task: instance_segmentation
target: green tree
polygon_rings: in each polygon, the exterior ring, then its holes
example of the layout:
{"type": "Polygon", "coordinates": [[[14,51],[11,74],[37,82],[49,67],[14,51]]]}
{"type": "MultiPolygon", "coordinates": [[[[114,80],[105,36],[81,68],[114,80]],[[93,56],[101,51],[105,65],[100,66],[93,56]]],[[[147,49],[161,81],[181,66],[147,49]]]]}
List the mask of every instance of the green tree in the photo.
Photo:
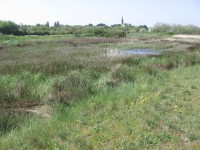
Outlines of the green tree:
{"type": "Polygon", "coordinates": [[[49,27],[49,22],[47,21],[45,25],[45,26],[49,27]]]}
{"type": "Polygon", "coordinates": [[[0,31],[2,34],[6,34],[10,35],[11,34],[16,35],[20,35],[20,31],[17,29],[19,29],[19,25],[18,25],[11,21],[0,21],[0,31]]]}
{"type": "Polygon", "coordinates": [[[60,25],[59,21],[58,21],[54,23],[54,27],[60,27],[60,25]]]}

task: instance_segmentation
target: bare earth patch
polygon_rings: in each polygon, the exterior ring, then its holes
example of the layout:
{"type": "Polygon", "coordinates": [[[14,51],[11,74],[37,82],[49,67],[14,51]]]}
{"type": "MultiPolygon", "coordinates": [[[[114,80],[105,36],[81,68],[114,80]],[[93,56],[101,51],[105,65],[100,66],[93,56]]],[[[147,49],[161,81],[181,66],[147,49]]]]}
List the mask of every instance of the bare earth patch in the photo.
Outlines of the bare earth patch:
{"type": "Polygon", "coordinates": [[[200,35],[174,35],[174,36],[166,38],[165,40],[171,42],[181,42],[189,44],[199,43],[200,41],[200,35]]]}
{"type": "Polygon", "coordinates": [[[22,112],[22,114],[26,113],[39,116],[43,118],[50,118],[52,114],[52,109],[49,105],[45,104],[46,105],[40,105],[39,102],[29,101],[31,102],[18,102],[11,104],[0,104],[0,113],[2,109],[3,110],[5,111],[5,110],[9,112],[13,112],[17,114],[21,114],[22,112]]]}
{"type": "Polygon", "coordinates": [[[172,37],[179,38],[189,38],[196,39],[200,39],[200,35],[175,35],[172,37]]]}
{"type": "Polygon", "coordinates": [[[31,109],[27,109],[26,111],[31,113],[35,115],[38,115],[44,118],[50,118],[51,116],[52,111],[51,107],[47,105],[42,105],[44,106],[38,106],[31,109]]]}

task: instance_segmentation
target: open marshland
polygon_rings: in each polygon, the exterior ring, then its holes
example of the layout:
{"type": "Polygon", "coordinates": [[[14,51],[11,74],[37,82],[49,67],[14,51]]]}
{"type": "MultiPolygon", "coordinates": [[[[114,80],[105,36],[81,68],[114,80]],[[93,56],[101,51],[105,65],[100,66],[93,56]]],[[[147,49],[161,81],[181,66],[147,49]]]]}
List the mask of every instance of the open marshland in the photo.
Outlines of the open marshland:
{"type": "Polygon", "coordinates": [[[199,119],[200,103],[200,38],[174,36],[151,34],[139,34],[134,36],[129,36],[126,38],[104,38],[90,37],[90,38],[67,36],[25,36],[21,37],[9,36],[0,36],[0,145],[0,149],[85,149],[192,149],[198,149],[200,146],[200,123],[199,119]],[[135,49],[152,49],[162,55],[119,55],[125,51],[135,49]]]}

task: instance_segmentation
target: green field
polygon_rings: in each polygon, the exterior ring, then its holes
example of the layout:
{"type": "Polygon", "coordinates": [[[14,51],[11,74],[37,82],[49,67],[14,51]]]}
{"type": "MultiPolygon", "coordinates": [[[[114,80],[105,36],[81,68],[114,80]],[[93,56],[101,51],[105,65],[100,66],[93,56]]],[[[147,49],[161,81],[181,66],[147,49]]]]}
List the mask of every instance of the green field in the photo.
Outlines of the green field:
{"type": "Polygon", "coordinates": [[[200,80],[199,76],[200,72],[200,39],[175,37],[167,35],[161,35],[147,33],[143,34],[130,35],[125,38],[83,37],[63,36],[8,36],[0,35],[0,146],[0,150],[14,149],[18,150],[31,149],[58,149],[62,150],[69,149],[132,149],[136,150],[145,149],[176,149],[195,150],[200,148],[200,91],[200,80]],[[162,53],[162,55],[147,56],[125,55],[119,55],[117,54],[129,49],[153,49],[162,53]]]}

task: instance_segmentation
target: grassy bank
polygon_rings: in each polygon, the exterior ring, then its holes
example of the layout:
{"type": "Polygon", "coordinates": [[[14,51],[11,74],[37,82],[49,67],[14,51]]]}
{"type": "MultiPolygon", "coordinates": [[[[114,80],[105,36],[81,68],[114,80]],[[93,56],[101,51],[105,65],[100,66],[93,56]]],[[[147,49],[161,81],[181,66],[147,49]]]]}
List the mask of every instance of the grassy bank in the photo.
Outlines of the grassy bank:
{"type": "Polygon", "coordinates": [[[196,41],[177,39],[172,40],[163,36],[151,35],[153,36],[137,36],[124,39],[94,38],[75,38],[63,37],[59,40],[55,37],[51,37],[51,41],[45,40],[40,43],[32,41],[27,45],[25,41],[21,46],[5,44],[0,50],[1,54],[0,59],[1,64],[0,69],[0,102],[1,110],[0,141],[1,149],[53,149],[57,148],[62,149],[138,149],[194,149],[199,147],[198,119],[199,103],[199,85],[200,80],[197,77],[200,71],[199,50],[199,46],[196,41]],[[117,56],[112,52],[134,48],[149,48],[161,51],[164,55],[156,56],[117,56]]]}

